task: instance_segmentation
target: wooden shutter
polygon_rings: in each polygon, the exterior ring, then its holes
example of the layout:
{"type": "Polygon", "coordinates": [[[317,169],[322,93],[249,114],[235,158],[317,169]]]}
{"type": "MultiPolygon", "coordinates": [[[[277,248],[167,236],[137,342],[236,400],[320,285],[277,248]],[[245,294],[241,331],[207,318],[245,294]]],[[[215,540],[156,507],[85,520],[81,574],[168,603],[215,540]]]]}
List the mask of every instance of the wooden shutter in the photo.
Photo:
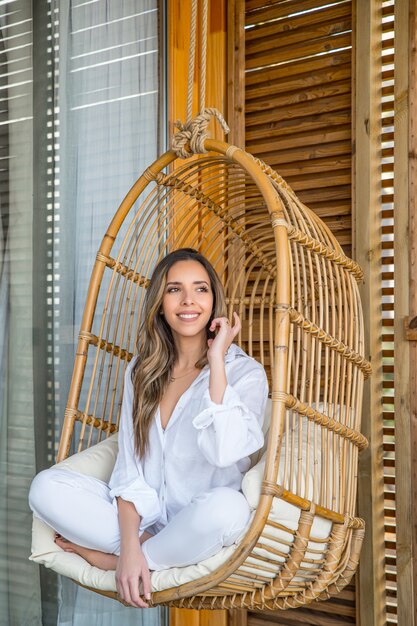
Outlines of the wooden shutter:
{"type": "MultiPolygon", "coordinates": [[[[351,228],[352,106],[352,1],[348,0],[329,3],[322,0],[290,0],[286,2],[267,2],[263,0],[245,0],[245,145],[247,150],[276,169],[292,187],[303,201],[325,221],[349,254],[352,246],[351,228]]],[[[277,624],[281,626],[309,625],[338,626],[356,623],[355,588],[353,583],[337,597],[326,602],[316,602],[304,608],[283,612],[249,612],[247,618],[248,626],[263,626],[277,624]]]]}
{"type": "Polygon", "coordinates": [[[272,166],[285,178],[302,200],[326,222],[349,254],[351,243],[351,140],[352,0],[339,0],[331,4],[322,0],[292,0],[285,2],[266,2],[262,0],[247,0],[245,4],[246,16],[245,109],[246,149],[272,166]]]}
{"type": "MultiPolygon", "coordinates": [[[[323,218],[350,253],[350,197],[346,187],[349,183],[348,169],[350,165],[350,104],[347,97],[351,82],[349,19],[352,9],[351,2],[341,2],[325,8],[318,0],[269,4],[258,0],[247,0],[246,5],[246,148],[276,168],[311,208],[323,218]],[[272,42],[274,36],[279,38],[279,43],[272,42]]],[[[381,110],[382,114],[381,155],[381,245],[382,251],[381,278],[383,405],[383,438],[385,545],[385,576],[387,623],[397,623],[397,566],[396,543],[394,383],[394,60],[394,0],[381,1],[382,39],[381,110]]],[[[296,623],[279,617],[279,624],[296,623]]]]}

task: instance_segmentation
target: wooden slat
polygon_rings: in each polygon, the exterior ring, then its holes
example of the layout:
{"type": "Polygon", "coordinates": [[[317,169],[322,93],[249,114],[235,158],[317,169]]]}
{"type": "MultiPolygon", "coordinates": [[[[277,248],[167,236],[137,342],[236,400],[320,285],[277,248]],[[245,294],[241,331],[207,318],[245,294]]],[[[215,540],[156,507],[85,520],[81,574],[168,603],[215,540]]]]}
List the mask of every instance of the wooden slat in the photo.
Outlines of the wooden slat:
{"type": "Polygon", "coordinates": [[[351,145],[349,141],[343,141],[323,143],[314,143],[308,150],[300,137],[300,146],[268,152],[268,164],[280,170],[281,176],[283,170],[279,167],[287,163],[290,167],[293,164],[299,164],[303,161],[317,161],[324,165],[323,159],[327,158],[338,157],[342,155],[347,155],[351,156],[351,145]]]}
{"type": "Polygon", "coordinates": [[[170,608],[170,626],[229,626],[227,611],[217,610],[212,611],[206,610],[198,611],[190,609],[184,609],[170,608]]]}
{"type": "MultiPolygon", "coordinates": [[[[314,66],[318,63],[316,59],[303,61],[302,68],[295,64],[291,64],[292,73],[284,77],[278,70],[270,70],[267,77],[264,72],[253,72],[252,75],[259,79],[246,86],[245,94],[247,106],[250,102],[262,100],[272,94],[285,94],[295,92],[300,96],[306,89],[319,86],[342,81],[351,80],[351,70],[350,63],[345,63],[335,66],[328,57],[323,57],[329,63],[323,68],[319,70],[314,66]]],[[[320,66],[324,64],[320,59],[320,66]]]]}
{"type": "Polygon", "coordinates": [[[326,115],[334,111],[342,111],[350,108],[350,100],[349,95],[345,94],[321,98],[308,102],[304,102],[293,104],[290,108],[286,108],[270,111],[265,111],[248,113],[246,117],[246,124],[248,128],[258,125],[263,125],[273,123],[279,120],[293,120],[298,118],[309,117],[326,113],[326,115]]]}
{"type": "Polygon", "coordinates": [[[248,626],[264,626],[275,625],[284,626],[288,625],[319,626],[323,625],[328,626],[339,626],[357,623],[354,604],[355,598],[355,588],[351,584],[347,589],[343,590],[336,598],[323,602],[314,602],[307,607],[298,609],[294,611],[277,612],[265,611],[261,612],[257,611],[250,611],[248,615],[248,626]]]}
{"type": "Polygon", "coordinates": [[[228,626],[248,626],[248,612],[243,609],[233,609],[229,611],[229,619],[228,626]]]}
{"type": "MultiPolygon", "coordinates": [[[[264,21],[275,19],[282,18],[294,13],[303,12],[313,9],[317,9],[318,4],[317,0],[296,0],[292,2],[288,2],[284,3],[280,2],[273,2],[266,0],[256,0],[253,2],[250,0],[245,3],[246,9],[246,25],[249,26],[264,21]]],[[[340,4],[346,4],[346,0],[338,0],[340,4]]]]}
{"type": "MultiPolygon", "coordinates": [[[[258,9],[262,7],[274,7],[281,4],[285,4],[285,11],[283,15],[291,14],[297,12],[297,8],[299,4],[299,0],[245,0],[245,10],[248,12],[258,9]]],[[[343,0],[336,0],[337,3],[343,0]]],[[[304,0],[300,0],[300,2],[304,0]]]]}
{"type": "Polygon", "coordinates": [[[248,55],[263,51],[268,50],[272,39],[277,48],[290,46],[297,43],[309,41],[351,29],[351,8],[348,2],[329,9],[321,10],[306,14],[302,14],[281,20],[275,20],[271,22],[260,22],[253,28],[247,30],[246,37],[246,47],[248,55]]]}
{"type": "Polygon", "coordinates": [[[327,173],[322,171],[317,173],[313,176],[303,175],[295,176],[288,176],[286,180],[296,192],[304,190],[328,189],[332,187],[338,187],[348,186],[351,180],[351,175],[350,170],[335,170],[331,176],[327,173]]]}
{"type": "Polygon", "coordinates": [[[336,71],[340,66],[344,65],[351,69],[351,59],[350,52],[345,50],[333,55],[326,55],[304,59],[294,60],[290,63],[279,67],[264,68],[254,71],[248,72],[245,78],[246,89],[249,90],[249,94],[254,94],[253,89],[255,85],[261,85],[265,83],[277,86],[278,93],[281,91],[281,85],[287,81],[297,80],[302,80],[307,75],[319,75],[316,80],[322,80],[321,71],[331,71],[332,67],[336,71]]]}
{"type": "Polygon", "coordinates": [[[283,93],[278,93],[272,94],[270,90],[269,97],[265,97],[250,100],[246,99],[246,114],[248,115],[255,112],[273,109],[278,115],[281,108],[285,109],[289,106],[302,103],[302,104],[309,103],[310,101],[327,98],[332,98],[337,95],[350,94],[351,90],[350,80],[345,80],[334,81],[309,88],[305,86],[301,91],[286,91],[283,93]]]}
{"type": "Polygon", "coordinates": [[[305,145],[310,146],[319,146],[324,143],[350,139],[351,135],[349,120],[350,112],[345,110],[330,115],[317,115],[302,119],[293,121],[274,122],[267,126],[247,130],[246,137],[247,145],[258,148],[260,152],[269,152],[274,150],[305,145]]]}
{"type": "Polygon", "coordinates": [[[272,51],[254,54],[249,57],[247,55],[246,68],[252,70],[261,66],[269,65],[275,63],[281,63],[288,62],[295,58],[299,58],[311,55],[327,53],[351,45],[351,39],[350,34],[342,33],[330,36],[320,39],[307,42],[303,45],[294,44],[284,48],[280,48],[276,50],[272,47],[272,51]]]}
{"type": "Polygon", "coordinates": [[[339,186],[337,187],[331,187],[312,190],[309,190],[308,194],[303,195],[303,193],[300,193],[300,199],[307,204],[308,199],[310,199],[309,206],[314,205],[314,203],[323,201],[324,202],[342,200],[344,200],[351,197],[351,191],[350,187],[346,186],[339,186]]]}
{"type": "Polygon", "coordinates": [[[302,134],[307,137],[310,129],[314,129],[315,132],[320,129],[330,132],[334,126],[340,127],[343,125],[347,125],[346,131],[349,131],[349,118],[350,112],[345,109],[337,112],[333,112],[331,116],[327,113],[305,116],[299,119],[293,120],[271,121],[268,125],[260,126],[254,129],[248,129],[246,135],[246,141],[250,141],[256,139],[262,139],[264,143],[268,136],[269,142],[276,141],[283,135],[302,134]]]}

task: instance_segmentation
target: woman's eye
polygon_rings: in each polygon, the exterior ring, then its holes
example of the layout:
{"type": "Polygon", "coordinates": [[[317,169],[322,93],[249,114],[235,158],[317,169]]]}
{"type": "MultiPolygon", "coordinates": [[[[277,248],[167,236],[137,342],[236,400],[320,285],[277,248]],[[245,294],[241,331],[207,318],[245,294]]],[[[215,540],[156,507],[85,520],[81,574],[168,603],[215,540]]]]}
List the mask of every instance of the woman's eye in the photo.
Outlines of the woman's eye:
{"type": "MultiPolygon", "coordinates": [[[[168,288],[167,289],[167,293],[175,293],[180,291],[180,288],[178,287],[170,287],[168,288]]],[[[197,287],[196,291],[199,292],[208,292],[209,290],[210,289],[206,286],[199,286],[201,287],[197,287]]]]}

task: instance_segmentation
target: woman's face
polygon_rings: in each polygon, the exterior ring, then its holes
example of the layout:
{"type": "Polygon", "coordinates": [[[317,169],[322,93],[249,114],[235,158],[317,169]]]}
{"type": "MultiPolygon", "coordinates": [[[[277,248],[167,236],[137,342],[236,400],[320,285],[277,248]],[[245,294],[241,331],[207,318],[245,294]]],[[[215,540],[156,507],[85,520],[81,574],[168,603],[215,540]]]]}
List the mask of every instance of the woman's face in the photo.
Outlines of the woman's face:
{"type": "Polygon", "coordinates": [[[166,320],[172,330],[174,336],[191,337],[197,336],[206,337],[206,328],[212,312],[214,299],[209,276],[205,268],[198,261],[190,260],[176,262],[168,271],[162,305],[162,310],[166,320]]]}

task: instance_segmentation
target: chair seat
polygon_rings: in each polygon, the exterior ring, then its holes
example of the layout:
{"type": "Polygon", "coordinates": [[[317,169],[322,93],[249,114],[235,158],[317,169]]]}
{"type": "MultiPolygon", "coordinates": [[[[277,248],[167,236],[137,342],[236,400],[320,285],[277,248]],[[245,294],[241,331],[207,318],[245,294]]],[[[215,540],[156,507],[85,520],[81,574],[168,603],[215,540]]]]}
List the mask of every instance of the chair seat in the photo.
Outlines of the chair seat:
{"type": "MultiPolygon", "coordinates": [[[[89,564],[79,555],[65,552],[54,543],[54,530],[34,516],[32,538],[32,552],[30,559],[74,580],[85,586],[104,591],[116,591],[115,572],[102,570],[89,564]]],[[[59,463],[59,467],[90,475],[108,483],[116,459],[118,447],[116,434],[94,446],[70,457],[59,463]]],[[[222,549],[217,554],[194,565],[171,568],[167,570],[151,573],[152,591],[160,591],[198,579],[214,570],[228,560],[245,534],[245,530],[234,545],[222,549]]],[[[273,578],[280,569],[284,558],[268,551],[268,538],[263,538],[263,546],[255,549],[255,553],[260,555],[260,559],[252,558],[254,568],[245,565],[243,570],[273,578]],[[262,557],[266,557],[274,562],[276,571],[258,569],[263,565],[262,557]]],[[[251,507],[252,514],[249,526],[260,497],[262,479],[265,460],[263,456],[260,461],[245,475],[242,486],[242,490],[251,507]]],[[[307,561],[321,560],[326,546],[322,541],[329,537],[332,522],[316,516],[312,529],[311,535],[320,542],[310,541],[308,545],[311,552],[306,552],[307,561]]],[[[299,525],[300,509],[275,497],[269,518],[275,522],[295,531],[299,525]]],[[[268,532],[277,540],[282,542],[282,553],[287,554],[293,539],[292,533],[269,527],[268,532]]],[[[303,570],[313,567],[311,561],[302,564],[303,570]]]]}

